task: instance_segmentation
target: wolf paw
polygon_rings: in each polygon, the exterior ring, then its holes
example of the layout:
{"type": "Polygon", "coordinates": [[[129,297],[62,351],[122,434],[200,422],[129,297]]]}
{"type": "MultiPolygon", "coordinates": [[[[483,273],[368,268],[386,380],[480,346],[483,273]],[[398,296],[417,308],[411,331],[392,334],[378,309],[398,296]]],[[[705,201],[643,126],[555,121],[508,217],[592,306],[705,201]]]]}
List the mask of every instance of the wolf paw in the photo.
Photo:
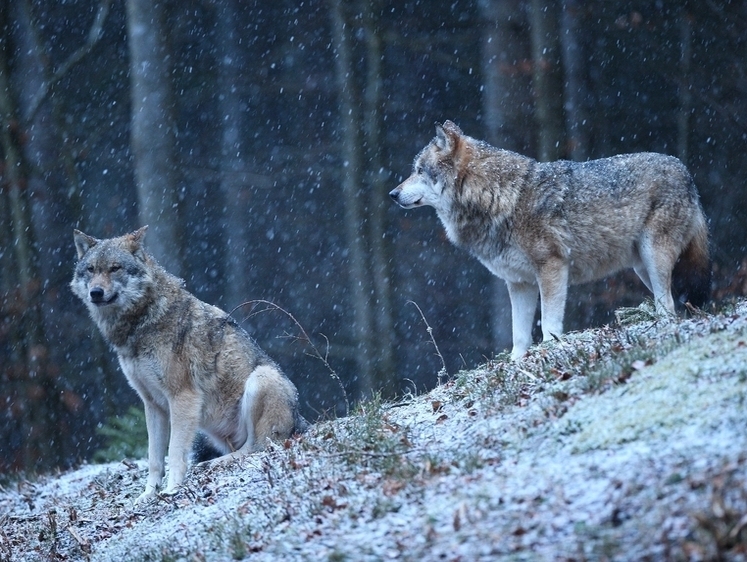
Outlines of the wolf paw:
{"type": "Polygon", "coordinates": [[[179,487],[178,485],[176,486],[172,486],[161,492],[160,495],[169,497],[172,496],[176,495],[179,491],[179,487]]]}
{"type": "Polygon", "coordinates": [[[133,504],[136,506],[141,506],[145,504],[150,502],[156,498],[156,490],[147,488],[144,492],[134,500],[133,504]]]}

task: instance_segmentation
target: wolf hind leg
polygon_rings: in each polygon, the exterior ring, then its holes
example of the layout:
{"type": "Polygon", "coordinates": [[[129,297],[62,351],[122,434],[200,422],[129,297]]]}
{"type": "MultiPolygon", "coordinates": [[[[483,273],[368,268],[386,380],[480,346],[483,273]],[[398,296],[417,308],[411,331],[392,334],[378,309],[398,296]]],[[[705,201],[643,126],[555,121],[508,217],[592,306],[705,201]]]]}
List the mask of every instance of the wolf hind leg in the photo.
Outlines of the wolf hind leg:
{"type": "Polygon", "coordinates": [[[236,450],[210,462],[212,465],[223,464],[265,448],[270,440],[278,441],[290,436],[295,424],[293,404],[295,400],[295,391],[276,367],[269,365],[262,365],[254,369],[246,381],[240,407],[234,442],[243,444],[236,450]]]}
{"type": "Polygon", "coordinates": [[[252,379],[254,400],[253,406],[254,450],[262,450],[272,441],[276,442],[290,437],[296,424],[296,405],[297,401],[295,389],[290,382],[277,368],[270,366],[263,366],[255,369],[252,379]]]}
{"type": "Polygon", "coordinates": [[[653,293],[652,284],[651,286],[651,281],[645,268],[642,264],[640,264],[636,266],[635,265],[634,270],[637,275],[649,291],[653,293]]]}
{"type": "Polygon", "coordinates": [[[511,304],[513,348],[511,354],[511,359],[516,360],[522,357],[532,343],[532,325],[537,305],[537,299],[540,291],[536,284],[507,281],[507,285],[511,304]]]}
{"type": "Polygon", "coordinates": [[[233,447],[230,442],[241,443],[239,447],[224,455],[204,463],[211,466],[219,466],[227,464],[233,460],[249,454],[255,451],[255,443],[256,443],[254,422],[255,416],[255,406],[257,402],[257,387],[255,379],[256,368],[245,382],[244,391],[241,400],[238,419],[236,428],[232,438],[228,440],[229,447],[233,447]]]}
{"type": "Polygon", "coordinates": [[[561,258],[555,258],[547,261],[540,270],[538,277],[541,305],[541,314],[543,341],[549,341],[562,335],[565,305],[567,297],[569,277],[569,267],[561,258]]]}
{"type": "Polygon", "coordinates": [[[664,316],[674,315],[675,311],[671,288],[672,272],[676,257],[666,250],[666,243],[657,245],[650,235],[646,235],[640,245],[640,253],[643,266],[650,281],[650,289],[653,293],[657,314],[664,316]]]}

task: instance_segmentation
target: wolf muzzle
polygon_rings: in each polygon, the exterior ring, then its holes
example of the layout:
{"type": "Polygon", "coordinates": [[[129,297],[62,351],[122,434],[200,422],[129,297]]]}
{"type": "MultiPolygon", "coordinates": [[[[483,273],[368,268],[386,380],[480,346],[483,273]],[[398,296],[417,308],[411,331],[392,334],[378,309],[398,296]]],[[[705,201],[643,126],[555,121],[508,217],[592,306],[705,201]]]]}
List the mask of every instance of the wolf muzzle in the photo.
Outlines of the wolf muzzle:
{"type": "Polygon", "coordinates": [[[402,184],[389,193],[390,197],[401,207],[405,209],[409,209],[423,205],[423,197],[421,196],[416,200],[409,200],[413,194],[407,192],[406,195],[403,199],[403,193],[402,184]]]}
{"type": "Polygon", "coordinates": [[[117,297],[117,293],[115,293],[108,298],[106,296],[105,290],[99,286],[93,286],[89,291],[89,295],[92,303],[96,305],[104,305],[111,304],[117,297]]]}

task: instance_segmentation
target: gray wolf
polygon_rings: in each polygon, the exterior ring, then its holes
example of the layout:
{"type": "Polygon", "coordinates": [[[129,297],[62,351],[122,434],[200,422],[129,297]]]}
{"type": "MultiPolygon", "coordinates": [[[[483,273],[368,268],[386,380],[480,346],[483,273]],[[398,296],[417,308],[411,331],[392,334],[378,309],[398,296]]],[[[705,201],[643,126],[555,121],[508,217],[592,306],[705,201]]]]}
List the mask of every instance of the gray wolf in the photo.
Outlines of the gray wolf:
{"type": "Polygon", "coordinates": [[[658,315],[675,314],[671,280],[682,300],[701,307],[709,298],[711,278],[707,223],[694,182],[684,165],[677,158],[655,153],[627,154],[580,163],[567,161],[543,163],[510,151],[499,149],[465,135],[455,123],[436,124],[436,137],[415,157],[412,174],[389,194],[401,206],[407,209],[428,205],[434,207],[452,243],[469,251],[494,274],[506,281],[511,303],[513,348],[511,358],[520,359],[532,343],[531,330],[539,294],[544,342],[561,335],[568,284],[590,282],[631,266],[653,295],[658,315]]]}
{"type": "Polygon", "coordinates": [[[146,227],[120,237],[100,240],[75,230],[74,240],[78,258],[71,284],[72,291],[86,304],[91,317],[116,353],[123,372],[144,403],[148,440],[148,475],[145,489],[136,502],[152,498],[160,487],[165,471],[164,460],[168,446],[169,474],[165,494],[174,494],[185,477],[190,449],[199,429],[223,456],[221,461],[264,448],[269,440],[281,440],[306,427],[307,423],[299,414],[296,388],[280,369],[224,311],[198,300],[183,287],[183,282],[165,271],[143,248],[146,227]]]}

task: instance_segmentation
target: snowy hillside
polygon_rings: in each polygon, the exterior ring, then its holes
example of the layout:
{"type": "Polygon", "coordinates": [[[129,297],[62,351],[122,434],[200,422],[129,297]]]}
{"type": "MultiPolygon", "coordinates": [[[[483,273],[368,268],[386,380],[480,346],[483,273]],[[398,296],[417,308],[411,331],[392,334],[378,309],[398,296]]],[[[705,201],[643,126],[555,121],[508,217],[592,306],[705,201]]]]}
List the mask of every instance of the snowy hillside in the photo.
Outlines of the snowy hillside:
{"type": "Polygon", "coordinates": [[[570,334],[560,341],[533,347],[525,360],[511,365],[498,357],[479,369],[450,376],[432,392],[386,404],[376,398],[360,406],[350,417],[316,424],[305,436],[222,469],[194,469],[181,493],[135,509],[131,504],[145,483],[144,461],[88,466],[63,475],[15,484],[0,492],[0,560],[377,560],[396,559],[411,560],[668,560],[747,560],[747,300],[720,314],[668,322],[649,319],[646,306],[619,314],[624,325],[570,334]]]}

